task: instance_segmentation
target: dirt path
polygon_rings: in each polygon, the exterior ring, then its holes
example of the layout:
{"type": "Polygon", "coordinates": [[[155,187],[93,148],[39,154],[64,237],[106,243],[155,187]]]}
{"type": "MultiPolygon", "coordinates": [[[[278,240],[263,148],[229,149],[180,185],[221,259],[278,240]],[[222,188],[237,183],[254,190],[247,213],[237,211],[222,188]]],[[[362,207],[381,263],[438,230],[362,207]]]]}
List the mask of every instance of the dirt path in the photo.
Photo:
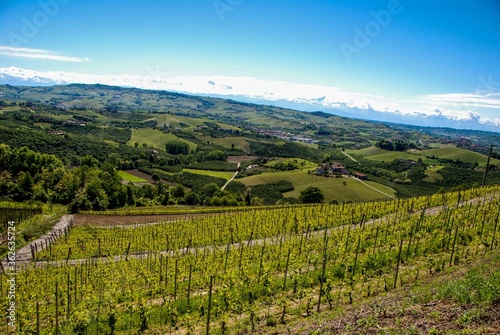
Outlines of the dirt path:
{"type": "MultiPolygon", "coordinates": [[[[32,258],[32,251],[34,247],[39,251],[44,249],[57,241],[59,237],[68,232],[71,227],[74,223],[74,215],[64,215],[59,222],[56,223],[49,232],[32,242],[18,250],[15,251],[15,261],[18,265],[23,263],[30,262],[32,258]]],[[[2,261],[2,265],[5,269],[7,265],[7,259],[2,261]]]]}
{"type": "Polygon", "coordinates": [[[369,185],[360,179],[359,178],[351,177],[354,179],[358,181],[367,187],[372,189],[377,192],[382,194],[392,199],[395,199],[395,197],[381,191],[369,185]]]}
{"type": "Polygon", "coordinates": [[[359,164],[360,165],[362,164],[350,155],[344,151],[341,151],[342,153],[343,154],[349,158],[351,160],[359,164]]]}
{"type": "MultiPolygon", "coordinates": [[[[226,183],[222,186],[221,191],[225,191],[224,190],[229,183],[234,180],[234,179],[237,175],[238,173],[238,169],[234,174],[226,183]]],[[[237,168],[237,169],[240,167],[241,163],[239,162],[238,161],[237,168]]]]}

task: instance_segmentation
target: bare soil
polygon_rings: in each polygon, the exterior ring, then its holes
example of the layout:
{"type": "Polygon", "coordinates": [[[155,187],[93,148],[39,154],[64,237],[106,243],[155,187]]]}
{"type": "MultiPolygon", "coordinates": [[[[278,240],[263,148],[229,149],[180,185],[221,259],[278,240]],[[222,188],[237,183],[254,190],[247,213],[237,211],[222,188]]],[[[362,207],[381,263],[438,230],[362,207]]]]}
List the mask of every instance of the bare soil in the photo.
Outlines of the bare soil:
{"type": "Polygon", "coordinates": [[[228,162],[231,162],[240,163],[247,160],[252,160],[258,158],[258,156],[228,156],[227,159],[228,162]]]}
{"type": "MultiPolygon", "coordinates": [[[[140,183],[134,182],[133,184],[138,186],[146,184],[153,184],[154,182],[151,175],[148,174],[135,169],[132,170],[124,170],[124,172],[126,172],[136,177],[141,178],[147,181],[149,183],[140,183]]],[[[161,179],[162,182],[171,186],[175,186],[176,184],[171,182],[164,179],[161,179]]],[[[129,182],[125,181],[123,182],[126,184],[129,182]]]]}

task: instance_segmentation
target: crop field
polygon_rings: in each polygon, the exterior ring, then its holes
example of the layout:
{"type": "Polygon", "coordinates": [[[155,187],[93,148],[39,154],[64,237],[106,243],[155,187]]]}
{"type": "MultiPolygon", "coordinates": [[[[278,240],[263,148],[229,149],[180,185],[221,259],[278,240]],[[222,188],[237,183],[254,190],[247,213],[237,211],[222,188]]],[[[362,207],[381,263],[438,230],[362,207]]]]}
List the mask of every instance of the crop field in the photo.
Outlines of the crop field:
{"type": "Polygon", "coordinates": [[[222,146],[227,148],[231,148],[232,144],[234,147],[239,148],[246,152],[250,152],[249,144],[246,138],[244,137],[234,137],[220,138],[198,137],[202,140],[207,141],[207,140],[211,142],[222,146]]]}
{"type": "Polygon", "coordinates": [[[133,146],[137,142],[141,146],[145,143],[147,147],[150,147],[161,150],[165,150],[165,146],[167,142],[174,140],[178,140],[184,142],[188,144],[190,150],[195,150],[197,146],[195,143],[179,138],[173,134],[169,133],[165,133],[161,131],[152,129],[132,129],[132,137],[127,144],[133,146]]]}
{"type": "MultiPolygon", "coordinates": [[[[322,315],[328,311],[408,286],[419,278],[430,277],[445,270],[467,265],[472,261],[498,253],[500,196],[498,186],[402,200],[336,205],[287,206],[208,215],[149,225],[137,225],[129,227],[75,226],[46,248],[39,244],[33,251],[35,261],[19,264],[16,271],[17,318],[15,322],[18,334],[169,334],[227,334],[272,333],[275,326],[287,324],[295,320],[322,315]]],[[[0,306],[5,310],[8,306],[8,286],[3,284],[0,288],[0,306]]],[[[8,334],[4,320],[0,325],[0,332],[8,334]]],[[[4,283],[9,275],[1,273],[0,280],[4,283]]]]}
{"type": "MultiPolygon", "coordinates": [[[[340,202],[349,201],[355,201],[353,202],[376,200],[389,198],[389,197],[367,186],[352,178],[335,178],[331,177],[327,178],[308,173],[305,171],[288,171],[284,172],[268,172],[248,177],[236,179],[248,186],[260,184],[272,183],[281,180],[286,180],[292,183],[295,189],[290,192],[284,193],[284,197],[298,197],[301,191],[310,186],[314,186],[320,188],[325,196],[325,202],[336,200],[340,202]]],[[[374,187],[394,197],[395,191],[391,188],[374,182],[370,182],[370,186],[374,187]]]]}
{"type": "MultiPolygon", "coordinates": [[[[480,165],[485,165],[487,160],[487,156],[469,150],[458,148],[452,145],[436,144],[432,144],[438,148],[423,150],[412,150],[407,152],[391,151],[378,148],[373,146],[358,150],[346,150],[347,153],[354,155],[363,157],[369,160],[390,162],[396,159],[407,159],[416,161],[420,158],[427,164],[439,164],[439,162],[428,157],[434,156],[439,158],[455,160],[459,159],[465,162],[476,163],[480,165]]],[[[500,160],[492,158],[490,163],[496,165],[500,165],[500,160]]]]}
{"type": "MultiPolygon", "coordinates": [[[[454,147],[443,147],[436,149],[432,149],[420,151],[421,155],[432,156],[437,156],[435,157],[450,159],[455,160],[459,159],[465,162],[476,163],[480,165],[486,165],[487,160],[487,156],[478,153],[463,149],[454,147]]],[[[489,164],[500,165],[500,160],[492,158],[489,164]]]]}
{"type": "Polygon", "coordinates": [[[361,157],[370,156],[388,153],[389,151],[382,149],[379,148],[375,146],[371,146],[369,147],[357,150],[346,150],[347,153],[354,155],[361,156],[361,157]]]}
{"type": "MultiPolygon", "coordinates": [[[[323,183],[319,180],[319,184],[313,185],[320,188],[325,193],[325,201],[328,202],[335,200],[341,203],[346,201],[361,202],[366,201],[387,199],[390,197],[388,196],[395,197],[395,190],[387,186],[373,182],[365,181],[361,182],[352,178],[328,178],[328,180],[323,183]],[[364,183],[365,183],[372,187],[367,187],[364,183]]],[[[301,191],[308,187],[307,185],[301,185],[296,187],[293,191],[284,193],[284,197],[293,197],[298,198],[301,191]]]]}
{"type": "Polygon", "coordinates": [[[120,144],[117,142],[109,140],[104,140],[104,142],[114,147],[118,148],[120,144]]]}
{"type": "Polygon", "coordinates": [[[135,183],[148,183],[148,180],[142,178],[134,175],[125,171],[118,171],[117,174],[122,180],[135,183]]]}
{"type": "Polygon", "coordinates": [[[166,114],[155,116],[155,118],[157,121],[157,126],[161,127],[166,126],[168,127],[171,126],[175,128],[180,127],[184,124],[188,126],[194,128],[203,125],[203,121],[208,121],[208,119],[199,119],[186,117],[182,116],[166,114]]]}
{"type": "Polygon", "coordinates": [[[183,168],[183,171],[189,172],[191,173],[204,175],[214,177],[220,178],[228,180],[234,175],[234,172],[215,171],[194,169],[183,168]]]}
{"type": "Polygon", "coordinates": [[[425,172],[427,176],[428,177],[424,178],[424,181],[431,182],[435,182],[443,179],[442,175],[438,172],[445,166],[435,165],[437,166],[428,166],[425,171],[425,172]]]}
{"type": "Polygon", "coordinates": [[[317,164],[313,162],[306,160],[298,158],[281,158],[279,159],[273,160],[264,165],[270,167],[272,167],[277,164],[280,163],[284,164],[291,163],[297,165],[301,171],[302,170],[315,169],[317,166],[317,164]]]}
{"type": "Polygon", "coordinates": [[[366,156],[365,158],[370,160],[379,161],[390,162],[396,159],[401,159],[417,161],[420,157],[424,162],[424,163],[428,163],[429,161],[426,157],[422,156],[412,153],[407,152],[391,151],[386,151],[386,153],[378,154],[370,156],[366,156]]]}

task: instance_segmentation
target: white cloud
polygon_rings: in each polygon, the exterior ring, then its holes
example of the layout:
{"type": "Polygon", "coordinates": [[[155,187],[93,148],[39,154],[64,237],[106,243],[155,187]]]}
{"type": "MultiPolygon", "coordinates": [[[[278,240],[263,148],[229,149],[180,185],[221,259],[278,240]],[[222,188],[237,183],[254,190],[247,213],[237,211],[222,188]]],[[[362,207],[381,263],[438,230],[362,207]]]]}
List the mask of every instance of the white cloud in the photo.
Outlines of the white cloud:
{"type": "Polygon", "coordinates": [[[74,57],[62,55],[51,51],[46,50],[25,48],[5,46],[0,46],[0,55],[19,58],[27,58],[34,59],[47,60],[67,62],[88,62],[91,60],[87,58],[74,57]]]}
{"type": "Polygon", "coordinates": [[[485,94],[477,92],[479,93],[471,93],[463,94],[457,93],[453,94],[449,94],[431,95],[427,96],[427,99],[435,103],[446,105],[459,105],[469,107],[500,108],[500,93],[489,93],[485,94]]]}
{"type": "MultiPolygon", "coordinates": [[[[93,84],[98,83],[108,85],[135,87],[145,89],[153,89],[174,91],[195,94],[218,95],[228,97],[244,97],[268,101],[272,103],[280,101],[309,105],[313,109],[319,110],[331,108],[348,110],[354,108],[360,110],[372,111],[424,118],[434,116],[459,121],[475,121],[481,123],[489,123],[500,125],[498,118],[498,110],[500,110],[500,94],[491,90],[485,91],[477,90],[473,93],[438,94],[407,98],[396,98],[362,92],[354,92],[339,87],[335,87],[264,80],[250,77],[200,76],[188,76],[172,77],[156,72],[145,75],[109,75],[87,74],[68,72],[40,72],[12,67],[8,68],[0,68],[0,77],[2,73],[18,78],[22,78],[27,81],[31,78],[48,78],[56,84],[73,83],[93,84]]],[[[40,55],[46,51],[40,50],[40,55]]]]}

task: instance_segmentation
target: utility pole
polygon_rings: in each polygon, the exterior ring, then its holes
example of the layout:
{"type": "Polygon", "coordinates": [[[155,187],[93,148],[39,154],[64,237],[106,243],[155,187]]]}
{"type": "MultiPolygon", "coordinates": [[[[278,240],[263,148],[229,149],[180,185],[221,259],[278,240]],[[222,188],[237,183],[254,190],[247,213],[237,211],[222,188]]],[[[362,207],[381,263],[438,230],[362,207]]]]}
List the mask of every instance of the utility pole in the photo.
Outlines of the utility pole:
{"type": "Polygon", "coordinates": [[[490,157],[491,159],[492,152],[494,145],[491,145],[490,148],[487,161],[483,178],[482,186],[484,187],[486,183],[488,171],[489,169],[490,157]]]}

